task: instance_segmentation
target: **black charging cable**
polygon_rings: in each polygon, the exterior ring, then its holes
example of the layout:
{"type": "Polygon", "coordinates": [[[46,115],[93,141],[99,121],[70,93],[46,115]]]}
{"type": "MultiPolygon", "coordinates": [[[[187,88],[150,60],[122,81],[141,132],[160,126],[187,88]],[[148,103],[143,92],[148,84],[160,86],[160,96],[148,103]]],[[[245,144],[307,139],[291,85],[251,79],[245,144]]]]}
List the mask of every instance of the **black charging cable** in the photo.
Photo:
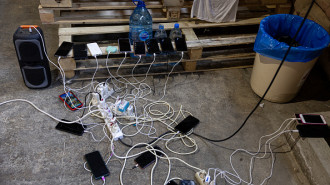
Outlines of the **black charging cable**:
{"type": "Polygon", "coordinates": [[[248,120],[252,115],[258,107],[265,97],[275,80],[282,66],[290,51],[292,47],[295,42],[295,40],[309,14],[312,7],[315,2],[315,0],[312,0],[311,4],[304,18],[290,43],[289,47],[286,52],[279,66],[276,71],[276,72],[271,81],[268,87],[263,95],[253,109],[246,118],[242,124],[233,134],[226,138],[222,139],[210,139],[200,135],[196,133],[192,133],[192,134],[197,136],[208,141],[213,142],[222,142],[227,140],[231,138],[237,134],[244,126],[248,120]]]}
{"type": "MultiPolygon", "coordinates": [[[[162,137],[163,136],[167,134],[172,132],[173,131],[168,131],[162,134],[161,135],[150,142],[147,144],[151,145],[156,141],[162,137]]],[[[120,143],[126,146],[131,148],[132,147],[134,146],[132,145],[128,144],[123,141],[120,139],[119,138],[120,143]]],[[[144,145],[140,144],[142,145],[138,145],[133,148],[141,148],[147,146],[145,145],[144,145]]]]}

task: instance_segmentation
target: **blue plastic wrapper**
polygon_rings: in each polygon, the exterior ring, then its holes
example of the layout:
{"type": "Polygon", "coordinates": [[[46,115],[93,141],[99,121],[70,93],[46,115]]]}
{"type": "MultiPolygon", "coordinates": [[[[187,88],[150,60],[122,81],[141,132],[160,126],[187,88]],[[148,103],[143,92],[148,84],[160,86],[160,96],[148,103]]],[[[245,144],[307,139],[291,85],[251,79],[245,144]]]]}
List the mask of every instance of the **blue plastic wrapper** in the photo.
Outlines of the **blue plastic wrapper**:
{"type": "MultiPolygon", "coordinates": [[[[282,60],[289,46],[288,44],[279,41],[275,39],[281,36],[289,36],[293,38],[303,20],[303,18],[299,16],[287,14],[275,14],[277,15],[272,15],[265,18],[261,21],[260,26],[255,42],[254,47],[254,51],[262,55],[278,60],[282,60]]],[[[328,46],[330,42],[329,35],[325,29],[318,24],[310,20],[306,19],[296,39],[300,46],[292,47],[285,61],[292,62],[307,62],[312,60],[321,55],[322,50],[328,46]]]]}

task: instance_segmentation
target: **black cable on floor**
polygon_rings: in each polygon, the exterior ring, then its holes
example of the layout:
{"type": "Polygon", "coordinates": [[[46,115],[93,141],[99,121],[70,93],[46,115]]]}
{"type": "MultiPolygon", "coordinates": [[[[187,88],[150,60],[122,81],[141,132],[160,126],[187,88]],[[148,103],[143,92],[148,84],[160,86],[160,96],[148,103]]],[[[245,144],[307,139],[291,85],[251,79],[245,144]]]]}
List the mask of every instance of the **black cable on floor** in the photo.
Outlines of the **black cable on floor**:
{"type": "MultiPolygon", "coordinates": [[[[161,135],[150,142],[147,144],[151,144],[150,145],[163,136],[167,134],[172,132],[173,131],[168,131],[162,134],[161,135]]],[[[128,144],[123,141],[120,139],[119,138],[120,143],[121,143],[126,146],[131,148],[132,147],[134,146],[129,144],[128,144]]],[[[147,146],[145,145],[138,145],[133,148],[141,148],[147,146]]]]}
{"type": "Polygon", "coordinates": [[[316,0],[312,0],[312,2],[304,18],[294,36],[279,66],[276,71],[276,72],[269,85],[265,92],[253,109],[246,118],[242,124],[233,134],[226,138],[217,140],[215,139],[210,139],[195,133],[192,133],[192,134],[197,136],[208,141],[213,142],[222,142],[227,140],[231,138],[237,134],[244,126],[248,120],[252,115],[258,107],[259,105],[263,100],[271,87],[283,64],[290,51],[293,44],[296,39],[296,38],[309,14],[312,7],[315,1],[316,0]]]}

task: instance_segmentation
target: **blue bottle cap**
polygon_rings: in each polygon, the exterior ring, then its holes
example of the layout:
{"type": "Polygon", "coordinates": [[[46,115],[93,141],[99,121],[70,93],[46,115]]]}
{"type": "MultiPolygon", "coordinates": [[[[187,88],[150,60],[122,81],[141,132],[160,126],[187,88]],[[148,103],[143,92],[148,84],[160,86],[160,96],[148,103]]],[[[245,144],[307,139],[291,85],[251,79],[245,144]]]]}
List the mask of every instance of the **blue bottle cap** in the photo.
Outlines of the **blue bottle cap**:
{"type": "Polygon", "coordinates": [[[160,24],[159,27],[159,29],[164,29],[164,25],[160,24]]]}
{"type": "Polygon", "coordinates": [[[137,7],[146,7],[145,2],[143,1],[138,1],[138,3],[137,7]]]}
{"type": "Polygon", "coordinates": [[[174,28],[179,28],[179,23],[175,23],[174,26],[174,28]]]}

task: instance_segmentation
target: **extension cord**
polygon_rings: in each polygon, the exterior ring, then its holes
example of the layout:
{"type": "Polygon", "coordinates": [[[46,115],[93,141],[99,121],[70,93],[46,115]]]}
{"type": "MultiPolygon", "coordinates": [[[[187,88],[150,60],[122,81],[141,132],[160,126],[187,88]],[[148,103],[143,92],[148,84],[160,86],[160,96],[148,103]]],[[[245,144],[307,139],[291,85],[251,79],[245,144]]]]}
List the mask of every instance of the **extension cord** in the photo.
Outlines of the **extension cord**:
{"type": "Polygon", "coordinates": [[[120,128],[116,122],[116,118],[115,117],[111,119],[107,118],[105,119],[106,125],[114,140],[115,141],[119,140],[117,139],[121,139],[123,138],[123,134],[120,128]]]}
{"type": "Polygon", "coordinates": [[[110,88],[107,83],[102,84],[104,85],[100,85],[97,87],[97,91],[101,96],[104,101],[105,100],[113,94],[114,92],[113,88],[110,88]]]}
{"type": "Polygon", "coordinates": [[[211,184],[210,183],[210,178],[211,177],[207,176],[207,174],[205,170],[198,172],[195,173],[195,179],[199,185],[209,185],[213,184],[211,185],[215,185],[215,182],[213,181],[212,180],[211,184]]]}

